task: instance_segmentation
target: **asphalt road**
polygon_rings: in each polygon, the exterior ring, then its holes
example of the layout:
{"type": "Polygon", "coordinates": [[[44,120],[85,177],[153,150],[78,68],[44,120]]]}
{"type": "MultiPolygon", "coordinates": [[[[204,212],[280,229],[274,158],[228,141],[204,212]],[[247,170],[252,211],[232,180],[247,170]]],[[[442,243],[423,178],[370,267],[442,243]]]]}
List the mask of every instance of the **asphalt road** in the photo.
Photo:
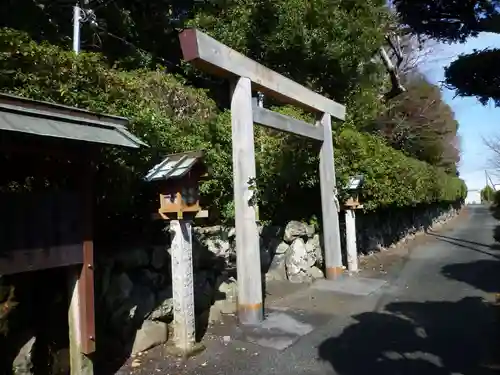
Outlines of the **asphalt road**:
{"type": "Polygon", "coordinates": [[[500,245],[495,244],[494,233],[500,222],[494,219],[484,206],[469,207],[468,217],[449,230],[432,235],[434,239],[414,248],[400,267],[383,276],[389,282],[377,294],[350,300],[341,312],[330,315],[324,313],[316,319],[323,322],[311,333],[302,337],[293,346],[281,351],[237,341],[226,342],[215,336],[207,339],[207,350],[198,357],[187,362],[174,364],[171,360],[153,360],[133,374],[236,374],[240,375],[309,374],[365,375],[370,374],[468,375],[495,374],[499,371],[486,366],[495,356],[494,347],[500,347],[500,334],[495,317],[499,315],[491,305],[500,289],[500,245]]]}

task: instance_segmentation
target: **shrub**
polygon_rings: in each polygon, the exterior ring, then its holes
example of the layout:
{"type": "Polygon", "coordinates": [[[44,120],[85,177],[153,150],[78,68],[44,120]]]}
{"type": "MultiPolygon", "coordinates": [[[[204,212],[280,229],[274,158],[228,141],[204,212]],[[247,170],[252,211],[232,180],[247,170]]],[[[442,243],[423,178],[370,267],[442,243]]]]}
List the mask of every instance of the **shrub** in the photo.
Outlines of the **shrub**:
{"type": "Polygon", "coordinates": [[[481,197],[482,201],[489,202],[493,202],[495,197],[495,191],[491,186],[487,185],[484,189],[481,190],[481,197]]]}
{"type": "MultiPolygon", "coordinates": [[[[229,111],[219,112],[205,91],[187,86],[182,78],[170,75],[159,69],[155,71],[142,70],[122,71],[109,67],[103,57],[97,54],[82,53],[78,55],[46,43],[36,44],[24,34],[8,29],[0,29],[0,81],[3,91],[13,94],[128,117],[131,131],[151,145],[136,152],[106,149],[102,154],[98,169],[99,228],[105,228],[108,233],[119,231],[122,240],[125,233],[141,233],[145,220],[157,205],[156,197],[142,181],[145,172],[166,153],[204,149],[213,175],[202,186],[203,195],[213,220],[231,220],[233,215],[232,188],[231,128],[229,111]],[[134,223],[124,228],[123,223],[134,223]]],[[[423,162],[415,160],[388,146],[382,139],[349,129],[339,130],[335,134],[338,186],[343,187],[351,174],[362,173],[366,176],[363,198],[366,209],[373,210],[379,207],[412,205],[463,199],[466,190],[461,180],[423,162]]],[[[312,141],[256,126],[255,139],[259,206],[262,218],[276,221],[307,218],[320,213],[319,199],[318,160],[319,145],[312,141]]],[[[281,107],[274,110],[312,122],[311,116],[291,107],[281,107]]],[[[341,197],[347,193],[340,188],[341,197]]]]}

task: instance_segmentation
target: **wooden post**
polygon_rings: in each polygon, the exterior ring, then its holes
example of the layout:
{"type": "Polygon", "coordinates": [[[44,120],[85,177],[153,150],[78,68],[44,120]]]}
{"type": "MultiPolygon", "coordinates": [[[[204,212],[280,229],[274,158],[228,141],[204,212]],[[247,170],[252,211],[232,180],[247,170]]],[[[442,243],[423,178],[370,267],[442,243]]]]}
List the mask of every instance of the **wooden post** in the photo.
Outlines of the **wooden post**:
{"type": "Polygon", "coordinates": [[[76,266],[74,267],[69,267],[68,272],[69,286],[71,299],[70,303],[68,320],[69,326],[70,362],[71,375],[94,375],[94,368],[92,360],[89,356],[83,353],[84,349],[85,333],[83,327],[85,318],[82,312],[83,312],[84,298],[82,298],[82,282],[81,280],[82,266],[76,266]]]}
{"type": "Polygon", "coordinates": [[[83,229],[83,265],[69,268],[70,303],[68,320],[69,324],[70,352],[70,357],[71,375],[90,375],[94,374],[94,366],[91,356],[95,351],[95,328],[94,305],[94,268],[92,218],[93,194],[92,189],[93,177],[90,163],[86,163],[83,167],[82,181],[83,229]]]}
{"type": "Polygon", "coordinates": [[[192,233],[191,222],[187,220],[172,220],[170,223],[170,232],[172,233],[171,256],[173,301],[174,321],[174,344],[177,350],[183,355],[188,355],[195,348],[195,316],[194,293],[193,268],[192,257],[192,233]]]}
{"type": "Polygon", "coordinates": [[[322,208],[322,218],[324,242],[325,260],[325,273],[327,279],[335,279],[342,274],[343,270],[342,265],[342,259],[338,212],[336,201],[336,181],[334,159],[334,153],[331,124],[331,115],[325,112],[320,120],[324,133],[324,137],[320,152],[320,184],[322,208]]]}
{"type": "Polygon", "coordinates": [[[358,272],[358,259],[356,239],[355,210],[350,209],[346,209],[345,212],[346,239],[347,256],[348,270],[350,272],[358,272]]]}
{"type": "Polygon", "coordinates": [[[257,324],[263,320],[263,306],[259,239],[255,208],[251,203],[253,192],[250,188],[249,184],[256,176],[254,142],[251,85],[250,78],[240,77],[234,85],[231,100],[232,137],[232,146],[235,214],[236,234],[237,273],[238,293],[238,317],[241,324],[257,324]]]}

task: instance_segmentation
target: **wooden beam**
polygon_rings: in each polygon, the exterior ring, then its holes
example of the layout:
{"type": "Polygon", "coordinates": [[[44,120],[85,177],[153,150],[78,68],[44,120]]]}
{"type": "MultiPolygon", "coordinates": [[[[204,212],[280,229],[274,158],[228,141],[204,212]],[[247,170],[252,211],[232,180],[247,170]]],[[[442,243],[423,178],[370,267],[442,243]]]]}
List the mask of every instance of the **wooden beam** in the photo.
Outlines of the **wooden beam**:
{"type": "Polygon", "coordinates": [[[293,104],[314,112],[326,112],[341,120],[345,120],[345,106],[327,98],[256,62],[212,38],[196,29],[186,29],[179,36],[184,59],[201,68],[223,77],[246,77],[254,83],[254,89],[283,102],[293,104]]]}
{"type": "Polygon", "coordinates": [[[253,121],[258,124],[289,133],[313,139],[321,141],[324,139],[323,128],[321,125],[315,126],[288,116],[284,115],[262,108],[253,106],[253,121]]]}
{"type": "Polygon", "coordinates": [[[0,274],[4,275],[61,267],[81,264],[83,260],[82,247],[81,243],[74,245],[69,245],[55,246],[48,248],[43,248],[20,250],[17,249],[6,253],[0,253],[0,274]]]}
{"type": "MultiPolygon", "coordinates": [[[[173,213],[155,213],[151,214],[151,219],[154,221],[162,220],[166,221],[171,220],[178,220],[177,213],[171,212],[173,213]]],[[[201,219],[208,218],[209,214],[208,210],[201,210],[197,212],[190,212],[184,213],[184,217],[192,220],[193,219],[201,219]]]]}
{"type": "Polygon", "coordinates": [[[251,203],[253,195],[250,183],[256,176],[254,141],[251,87],[251,82],[249,78],[240,77],[235,83],[231,99],[232,139],[232,145],[235,217],[237,266],[238,298],[238,317],[241,324],[257,324],[263,320],[263,307],[259,237],[256,219],[257,219],[255,206],[251,203]]]}
{"type": "Polygon", "coordinates": [[[82,186],[83,188],[84,210],[83,237],[83,265],[79,281],[81,310],[82,319],[81,323],[82,333],[82,353],[87,355],[95,352],[95,327],[94,304],[94,257],[93,234],[93,176],[91,163],[89,161],[85,167],[86,171],[82,186]]]}
{"type": "Polygon", "coordinates": [[[334,153],[331,124],[331,116],[325,112],[320,121],[323,127],[324,135],[324,140],[320,152],[320,184],[322,211],[322,218],[324,242],[325,260],[325,274],[328,279],[335,279],[343,273],[339,221],[338,212],[336,202],[336,182],[334,158],[334,153]]]}

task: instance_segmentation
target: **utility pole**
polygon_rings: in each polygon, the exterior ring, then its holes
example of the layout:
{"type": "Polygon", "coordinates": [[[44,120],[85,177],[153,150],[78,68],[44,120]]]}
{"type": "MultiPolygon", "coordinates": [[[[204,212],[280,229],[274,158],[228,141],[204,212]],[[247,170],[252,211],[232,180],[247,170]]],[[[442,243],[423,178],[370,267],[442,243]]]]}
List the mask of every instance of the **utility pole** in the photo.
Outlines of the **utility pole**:
{"type": "Polygon", "coordinates": [[[81,15],[82,11],[78,4],[78,3],[74,6],[73,11],[73,50],[77,55],[80,51],[80,27],[81,15]]]}
{"type": "Polygon", "coordinates": [[[487,170],[485,170],[486,185],[489,186],[490,184],[494,191],[495,189],[496,191],[495,186],[495,185],[492,180],[487,170]]]}
{"type": "Polygon", "coordinates": [[[81,41],[80,32],[81,24],[87,22],[89,23],[92,28],[96,28],[98,26],[95,13],[90,9],[85,9],[88,4],[88,0],[83,0],[83,8],[79,6],[78,1],[73,8],[73,51],[78,55],[80,51],[80,39],[81,41]]]}

